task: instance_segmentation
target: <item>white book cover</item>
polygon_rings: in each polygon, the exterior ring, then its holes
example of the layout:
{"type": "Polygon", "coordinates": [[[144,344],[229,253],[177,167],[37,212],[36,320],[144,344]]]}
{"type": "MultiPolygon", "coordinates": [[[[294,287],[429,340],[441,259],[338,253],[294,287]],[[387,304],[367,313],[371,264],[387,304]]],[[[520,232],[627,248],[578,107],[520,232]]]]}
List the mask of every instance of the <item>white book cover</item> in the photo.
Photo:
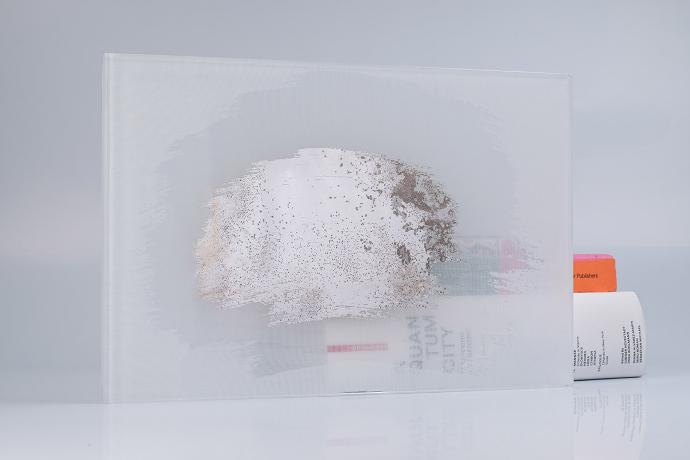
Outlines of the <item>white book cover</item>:
{"type": "Polygon", "coordinates": [[[451,69],[369,67],[227,59],[108,54],[104,61],[104,173],[106,209],[104,316],[104,376],[106,401],[133,401],[529,387],[568,385],[572,380],[572,291],[570,122],[570,79],[564,75],[451,69]]]}

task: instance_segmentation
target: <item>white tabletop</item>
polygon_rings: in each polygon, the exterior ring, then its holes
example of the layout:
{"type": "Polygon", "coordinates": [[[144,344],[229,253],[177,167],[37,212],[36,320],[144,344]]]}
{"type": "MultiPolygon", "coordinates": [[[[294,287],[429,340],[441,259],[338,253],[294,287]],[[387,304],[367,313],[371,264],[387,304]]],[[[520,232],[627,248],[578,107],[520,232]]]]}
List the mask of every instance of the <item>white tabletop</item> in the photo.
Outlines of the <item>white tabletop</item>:
{"type": "Polygon", "coordinates": [[[443,459],[447,458],[546,459],[652,459],[687,458],[690,453],[687,419],[690,409],[690,375],[648,375],[642,378],[578,382],[572,387],[547,389],[346,396],[302,398],[124,404],[7,404],[0,406],[0,459],[167,459],[443,459]]]}

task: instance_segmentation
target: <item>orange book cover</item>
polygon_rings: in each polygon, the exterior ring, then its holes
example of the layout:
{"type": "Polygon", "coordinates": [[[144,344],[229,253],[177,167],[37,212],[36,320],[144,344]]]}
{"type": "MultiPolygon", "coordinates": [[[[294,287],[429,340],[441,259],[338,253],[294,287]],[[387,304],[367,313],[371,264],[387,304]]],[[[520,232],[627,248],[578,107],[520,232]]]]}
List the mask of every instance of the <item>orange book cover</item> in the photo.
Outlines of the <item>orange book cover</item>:
{"type": "Polygon", "coordinates": [[[616,291],[617,287],[615,260],[613,256],[605,254],[576,254],[574,257],[574,268],[573,272],[574,284],[574,292],[609,292],[616,291]]]}

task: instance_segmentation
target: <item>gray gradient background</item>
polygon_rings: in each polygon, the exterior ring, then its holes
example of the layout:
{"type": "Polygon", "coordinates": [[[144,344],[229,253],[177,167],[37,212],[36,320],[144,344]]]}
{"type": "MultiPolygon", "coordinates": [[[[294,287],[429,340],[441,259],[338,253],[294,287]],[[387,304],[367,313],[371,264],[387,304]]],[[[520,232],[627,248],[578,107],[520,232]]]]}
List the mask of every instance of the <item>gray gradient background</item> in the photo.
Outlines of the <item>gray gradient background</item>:
{"type": "Polygon", "coordinates": [[[690,273],[690,1],[473,2],[339,1],[250,2],[214,1],[40,1],[0,0],[0,297],[0,399],[93,400],[99,399],[101,224],[100,84],[103,52],[167,54],[322,61],[361,64],[383,64],[561,72],[573,74],[574,238],[576,252],[607,251],[618,257],[619,288],[638,292],[648,317],[650,374],[664,375],[690,372],[689,303],[684,293],[690,273]]]}

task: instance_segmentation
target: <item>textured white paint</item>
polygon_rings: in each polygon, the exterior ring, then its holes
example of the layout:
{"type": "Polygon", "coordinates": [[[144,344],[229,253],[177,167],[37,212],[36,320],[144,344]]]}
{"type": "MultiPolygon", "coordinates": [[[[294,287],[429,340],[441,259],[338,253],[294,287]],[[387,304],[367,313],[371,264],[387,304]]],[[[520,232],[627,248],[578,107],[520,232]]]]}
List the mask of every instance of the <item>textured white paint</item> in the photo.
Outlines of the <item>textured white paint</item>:
{"type": "Polygon", "coordinates": [[[272,322],[301,322],[333,317],[357,317],[380,316],[389,310],[427,305],[430,297],[443,292],[431,268],[432,264],[445,261],[454,252],[453,233],[455,222],[454,204],[426,172],[379,155],[329,148],[301,149],[295,157],[256,163],[249,173],[220,190],[210,203],[211,215],[197,249],[200,290],[203,297],[220,303],[224,309],[252,303],[270,304],[272,322]]]}

